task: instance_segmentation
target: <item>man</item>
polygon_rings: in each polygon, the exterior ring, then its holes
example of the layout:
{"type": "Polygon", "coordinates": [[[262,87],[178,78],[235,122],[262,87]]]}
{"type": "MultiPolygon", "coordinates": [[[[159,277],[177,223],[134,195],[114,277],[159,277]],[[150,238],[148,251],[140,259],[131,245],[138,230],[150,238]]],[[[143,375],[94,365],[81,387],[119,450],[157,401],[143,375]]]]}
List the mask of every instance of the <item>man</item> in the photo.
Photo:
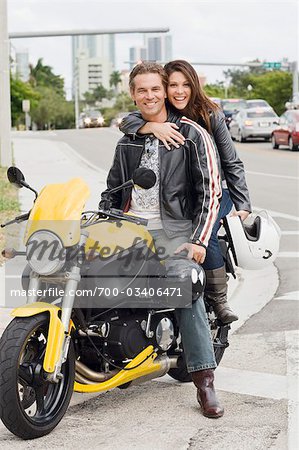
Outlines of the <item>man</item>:
{"type": "MultiPolygon", "coordinates": [[[[132,98],[146,121],[164,122],[169,121],[177,123],[185,139],[182,149],[168,151],[154,136],[144,136],[122,137],[117,145],[113,163],[107,178],[107,188],[111,189],[132,178],[133,171],[139,167],[147,167],[155,172],[157,179],[155,186],[147,191],[136,188],[123,190],[112,194],[112,206],[148,219],[148,228],[154,239],[156,247],[166,248],[168,254],[175,254],[187,249],[189,257],[200,263],[204,262],[208,241],[218,212],[221,189],[215,149],[208,133],[197,124],[186,118],[182,118],[172,113],[168,114],[165,104],[167,79],[163,67],[157,64],[144,62],[133,69],[130,75],[130,90],[132,98]],[[190,233],[186,227],[186,220],[193,224],[190,233]]],[[[189,308],[183,308],[176,311],[186,358],[187,366],[197,390],[197,397],[205,416],[215,418],[221,417],[224,412],[216,397],[213,383],[216,364],[203,300],[199,299],[189,308]]],[[[101,197],[105,199],[105,192],[101,197]]]]}

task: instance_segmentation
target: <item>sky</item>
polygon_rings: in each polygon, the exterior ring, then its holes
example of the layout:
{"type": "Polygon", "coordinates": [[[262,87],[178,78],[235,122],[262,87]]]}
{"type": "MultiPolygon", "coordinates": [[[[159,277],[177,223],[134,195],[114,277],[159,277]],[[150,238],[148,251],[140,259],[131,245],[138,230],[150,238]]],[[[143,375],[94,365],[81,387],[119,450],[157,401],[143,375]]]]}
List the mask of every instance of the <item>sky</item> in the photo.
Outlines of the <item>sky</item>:
{"type": "MultiPolygon", "coordinates": [[[[170,1],[158,0],[118,1],[108,0],[6,0],[8,12],[8,32],[59,30],[158,27],[169,27],[173,40],[173,59],[185,59],[191,62],[244,62],[259,58],[260,60],[277,61],[287,58],[291,61],[298,60],[299,43],[298,41],[299,9],[297,0],[237,0],[207,1],[195,0],[191,1],[175,0],[170,1]]],[[[42,57],[45,64],[50,65],[56,74],[64,76],[67,95],[71,94],[71,37],[66,37],[15,39],[11,41],[15,49],[28,49],[30,62],[35,64],[38,58],[42,57]]],[[[116,36],[116,70],[128,69],[129,47],[142,44],[142,36],[138,34],[116,36]]],[[[228,67],[195,66],[197,71],[205,74],[209,83],[224,79],[223,72],[228,67]]]]}

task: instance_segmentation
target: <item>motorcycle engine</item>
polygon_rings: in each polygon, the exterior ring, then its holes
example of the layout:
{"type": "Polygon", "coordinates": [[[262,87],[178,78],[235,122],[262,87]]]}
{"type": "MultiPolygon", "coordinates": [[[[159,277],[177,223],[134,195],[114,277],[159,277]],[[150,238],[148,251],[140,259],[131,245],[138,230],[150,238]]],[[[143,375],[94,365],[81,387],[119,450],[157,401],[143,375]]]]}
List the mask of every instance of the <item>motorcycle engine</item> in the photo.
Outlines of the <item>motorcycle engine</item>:
{"type": "Polygon", "coordinates": [[[147,320],[143,317],[126,318],[125,320],[119,320],[111,322],[110,331],[105,343],[105,352],[116,361],[120,361],[133,358],[149,345],[153,345],[155,349],[161,352],[164,352],[170,349],[175,343],[175,332],[173,323],[170,317],[158,314],[152,318],[148,332],[148,337],[146,336],[147,320]]]}

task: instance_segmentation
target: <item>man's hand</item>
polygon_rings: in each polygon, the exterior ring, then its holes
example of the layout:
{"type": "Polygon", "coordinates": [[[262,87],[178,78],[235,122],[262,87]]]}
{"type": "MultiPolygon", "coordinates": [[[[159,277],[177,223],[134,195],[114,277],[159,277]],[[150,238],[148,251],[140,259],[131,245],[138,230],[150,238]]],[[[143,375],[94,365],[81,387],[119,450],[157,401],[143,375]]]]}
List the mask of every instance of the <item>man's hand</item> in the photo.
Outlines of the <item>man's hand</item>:
{"type": "Polygon", "coordinates": [[[235,211],[230,215],[235,216],[239,216],[243,222],[247,217],[248,217],[250,213],[248,211],[242,210],[238,210],[240,211],[235,211]]]}
{"type": "Polygon", "coordinates": [[[186,242],[178,247],[174,253],[178,254],[184,250],[188,252],[187,258],[195,260],[198,264],[202,264],[204,262],[206,255],[206,249],[203,247],[196,244],[192,244],[186,242]]]}
{"type": "Polygon", "coordinates": [[[146,123],[150,129],[152,134],[154,134],[156,138],[163,142],[168,151],[171,149],[170,144],[179,149],[179,146],[184,144],[185,140],[184,136],[178,131],[179,127],[174,123],[167,122],[163,123],[151,122],[146,123]]]}

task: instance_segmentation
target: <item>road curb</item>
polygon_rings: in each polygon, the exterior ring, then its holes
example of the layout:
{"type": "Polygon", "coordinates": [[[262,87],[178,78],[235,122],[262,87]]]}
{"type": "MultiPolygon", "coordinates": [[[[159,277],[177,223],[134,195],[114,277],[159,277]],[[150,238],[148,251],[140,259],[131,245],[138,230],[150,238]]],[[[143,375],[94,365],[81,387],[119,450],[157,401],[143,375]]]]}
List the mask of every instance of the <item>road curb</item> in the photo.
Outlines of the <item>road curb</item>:
{"type": "Polygon", "coordinates": [[[261,270],[243,270],[239,268],[236,269],[236,274],[238,279],[238,283],[235,283],[234,288],[229,298],[230,305],[234,311],[238,314],[239,320],[231,324],[231,333],[236,332],[239,328],[243,326],[246,321],[266,306],[274,297],[279,285],[279,279],[278,270],[275,265],[271,264],[271,265],[261,270]]]}

